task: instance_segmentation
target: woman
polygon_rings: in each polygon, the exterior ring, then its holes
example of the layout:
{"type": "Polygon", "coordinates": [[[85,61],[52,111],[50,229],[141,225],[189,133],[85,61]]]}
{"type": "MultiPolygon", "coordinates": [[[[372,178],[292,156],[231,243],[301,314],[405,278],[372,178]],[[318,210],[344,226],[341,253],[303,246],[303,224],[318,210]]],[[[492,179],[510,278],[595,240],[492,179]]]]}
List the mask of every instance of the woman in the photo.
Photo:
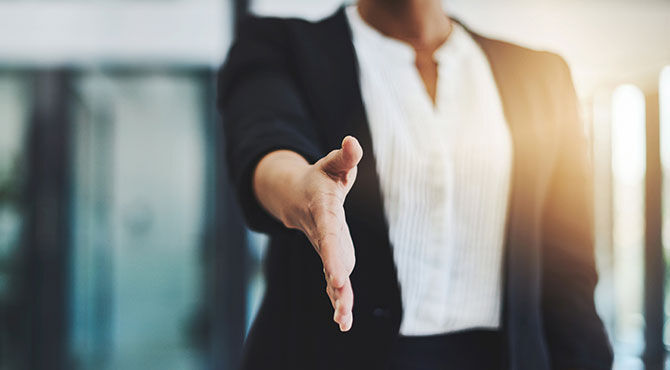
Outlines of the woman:
{"type": "Polygon", "coordinates": [[[220,75],[218,105],[225,120],[229,167],[249,227],[272,235],[266,268],[267,292],[245,346],[243,369],[610,369],[613,356],[592,299],[597,278],[594,264],[590,174],[587,145],[568,68],[560,57],[479,36],[445,15],[439,0],[361,0],[321,21],[252,17],[244,21],[220,75]]]}

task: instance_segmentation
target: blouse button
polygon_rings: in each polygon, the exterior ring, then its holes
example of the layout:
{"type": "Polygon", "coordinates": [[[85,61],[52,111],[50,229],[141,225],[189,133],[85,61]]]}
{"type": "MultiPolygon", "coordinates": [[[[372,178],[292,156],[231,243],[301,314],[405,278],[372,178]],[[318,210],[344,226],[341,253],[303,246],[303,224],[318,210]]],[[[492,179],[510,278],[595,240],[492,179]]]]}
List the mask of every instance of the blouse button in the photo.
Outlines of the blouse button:
{"type": "Polygon", "coordinates": [[[391,317],[390,310],[386,308],[385,308],[378,307],[373,309],[372,314],[374,317],[387,319],[391,317]]]}

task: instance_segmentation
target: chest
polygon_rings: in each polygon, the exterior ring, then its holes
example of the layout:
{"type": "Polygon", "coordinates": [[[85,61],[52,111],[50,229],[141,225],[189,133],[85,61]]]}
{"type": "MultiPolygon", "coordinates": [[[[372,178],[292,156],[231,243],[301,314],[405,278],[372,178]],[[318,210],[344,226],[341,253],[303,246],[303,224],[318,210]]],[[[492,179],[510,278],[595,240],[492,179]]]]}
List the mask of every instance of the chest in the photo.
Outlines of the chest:
{"type": "MultiPolygon", "coordinates": [[[[546,92],[550,87],[516,59],[501,55],[485,40],[478,40],[484,57],[450,65],[448,61],[437,65],[436,105],[432,104],[419,72],[412,61],[408,67],[399,69],[389,60],[362,57],[347,34],[343,33],[342,39],[337,42],[327,39],[293,45],[305,57],[294,59],[296,79],[305,96],[307,105],[315,120],[315,128],[325,151],[337,148],[345,135],[356,135],[364,150],[356,183],[347,198],[348,214],[365,224],[368,230],[384,236],[386,227],[382,213],[382,197],[380,193],[381,165],[394,162],[383,158],[403,157],[402,148],[413,155],[413,160],[428,166],[427,159],[432,153],[450,148],[457,152],[463,147],[491,148],[496,142],[503,146],[509,145],[505,138],[511,138],[512,199],[529,199],[528,207],[535,209],[542,202],[554,164],[559,123],[555,112],[561,108],[553,106],[546,92]],[[388,148],[387,154],[381,153],[382,148],[388,148]],[[317,45],[330,45],[324,49],[317,45]]],[[[482,160],[496,161],[493,150],[481,150],[482,160]]]]}
{"type": "Polygon", "coordinates": [[[511,139],[501,102],[493,76],[484,56],[475,54],[444,61],[437,65],[437,76],[434,96],[425,88],[424,78],[417,66],[407,63],[385,63],[377,56],[362,52],[358,54],[360,90],[378,161],[384,162],[393,153],[403,153],[394,157],[394,161],[413,161],[416,166],[437,158],[456,160],[463,153],[482,161],[499,161],[502,167],[509,159],[508,153],[511,148],[511,139]]]}
{"type": "Polygon", "coordinates": [[[432,52],[417,52],[416,55],[415,66],[423,82],[425,88],[433,103],[435,103],[437,86],[438,68],[438,63],[434,60],[432,52]]]}

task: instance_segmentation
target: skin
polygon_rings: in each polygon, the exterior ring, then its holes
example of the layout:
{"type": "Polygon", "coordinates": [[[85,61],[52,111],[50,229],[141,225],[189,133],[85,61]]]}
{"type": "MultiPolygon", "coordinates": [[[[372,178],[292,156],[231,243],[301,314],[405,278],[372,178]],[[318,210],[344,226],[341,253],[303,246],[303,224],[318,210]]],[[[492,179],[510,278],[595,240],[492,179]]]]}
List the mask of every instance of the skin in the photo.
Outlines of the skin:
{"type": "Polygon", "coordinates": [[[452,27],[451,21],[443,9],[440,0],[358,0],[359,13],[366,22],[386,36],[408,43],[414,48],[416,54],[415,65],[422,79],[427,92],[431,99],[435,102],[437,80],[437,64],[433,58],[434,53],[449,37],[452,27]]]}
{"type": "MultiPolygon", "coordinates": [[[[355,251],[346,221],[343,203],[356,178],[357,166],[364,152],[355,138],[349,136],[342,141],[341,148],[333,151],[312,165],[297,153],[286,150],[278,150],[267,154],[259,162],[253,174],[253,186],[256,197],[262,206],[288,228],[300,230],[305,234],[322,260],[326,285],[326,290],[334,309],[333,320],[338,324],[341,331],[349,331],[353,324],[353,314],[354,294],[349,277],[355,265],[355,251]]],[[[439,0],[359,0],[358,8],[363,20],[386,35],[410,44],[416,51],[416,66],[430,98],[435,101],[437,74],[437,65],[433,58],[434,51],[447,40],[451,31],[451,24],[443,9],[439,0]]]]}

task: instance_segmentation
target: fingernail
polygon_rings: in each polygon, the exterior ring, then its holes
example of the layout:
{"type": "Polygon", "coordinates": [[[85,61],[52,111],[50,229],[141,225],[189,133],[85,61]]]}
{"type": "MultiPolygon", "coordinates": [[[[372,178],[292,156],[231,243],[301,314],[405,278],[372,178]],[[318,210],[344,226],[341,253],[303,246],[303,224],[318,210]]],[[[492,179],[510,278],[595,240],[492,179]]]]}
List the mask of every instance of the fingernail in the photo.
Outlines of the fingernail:
{"type": "Polygon", "coordinates": [[[351,329],[352,323],[352,316],[353,315],[349,314],[342,320],[342,322],[340,325],[340,330],[343,332],[349,331],[351,329]]]}

